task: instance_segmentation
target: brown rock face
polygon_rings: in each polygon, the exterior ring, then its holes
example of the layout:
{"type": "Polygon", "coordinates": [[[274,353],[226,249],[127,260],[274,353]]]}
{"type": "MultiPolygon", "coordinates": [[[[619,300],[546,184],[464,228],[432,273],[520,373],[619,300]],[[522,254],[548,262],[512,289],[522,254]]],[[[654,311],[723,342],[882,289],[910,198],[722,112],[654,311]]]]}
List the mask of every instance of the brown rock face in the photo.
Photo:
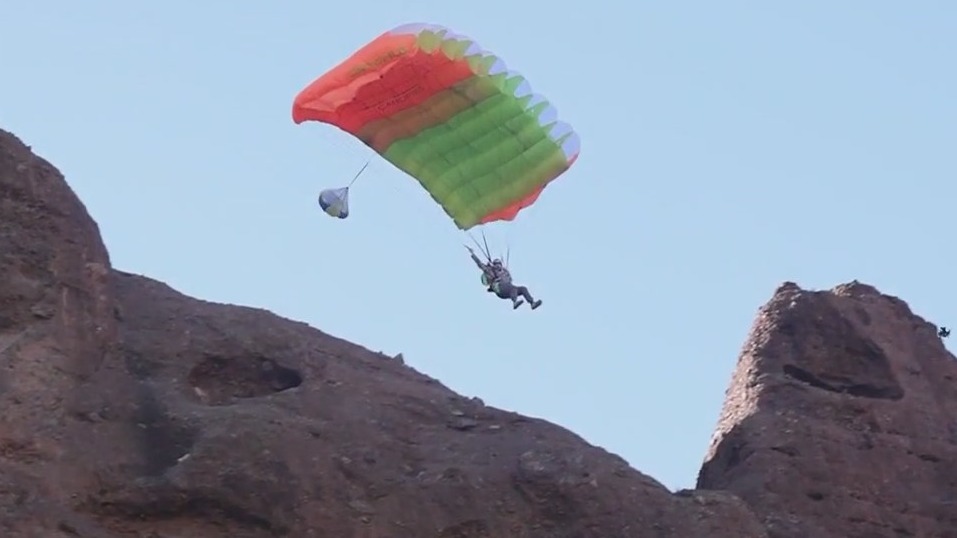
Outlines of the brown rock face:
{"type": "Polygon", "coordinates": [[[957,361],[944,350],[932,326],[912,314],[904,303],[856,282],[828,292],[806,292],[789,283],[762,310],[735,373],[719,427],[695,490],[673,493],[614,456],[555,425],[499,410],[460,396],[402,363],[265,311],[193,300],[154,280],[113,270],[96,226],[58,172],[10,134],[0,131],[0,502],[0,538],[249,538],[272,537],[361,538],[848,538],[957,537],[957,361]]]}
{"type": "Polygon", "coordinates": [[[957,537],[957,360],[944,349],[934,326],[913,314],[902,300],[886,296],[869,286],[855,282],[827,292],[807,292],[790,283],[782,286],[759,314],[734,374],[720,422],[698,481],[699,488],[728,490],[746,501],[766,525],[770,538],[852,538],[957,537]]]}
{"type": "Polygon", "coordinates": [[[265,311],[191,299],[158,282],[112,269],[96,226],[58,172],[10,134],[0,130],[0,396],[0,537],[251,538],[280,536],[330,538],[509,538],[766,537],[763,527],[744,503],[727,492],[669,492],[659,483],[560,427],[485,406],[481,401],[464,398],[402,363],[265,311]]]}
{"type": "Polygon", "coordinates": [[[124,385],[117,382],[114,349],[117,331],[109,282],[109,259],[95,224],[56,170],[8,134],[0,131],[0,402],[3,412],[0,421],[0,536],[18,536],[17,532],[29,528],[33,536],[58,536],[57,521],[69,519],[70,505],[81,491],[95,489],[97,474],[89,458],[120,467],[128,457],[110,437],[133,426],[126,418],[124,385]],[[109,411],[117,422],[94,427],[82,410],[94,398],[115,402],[117,407],[109,411]]]}

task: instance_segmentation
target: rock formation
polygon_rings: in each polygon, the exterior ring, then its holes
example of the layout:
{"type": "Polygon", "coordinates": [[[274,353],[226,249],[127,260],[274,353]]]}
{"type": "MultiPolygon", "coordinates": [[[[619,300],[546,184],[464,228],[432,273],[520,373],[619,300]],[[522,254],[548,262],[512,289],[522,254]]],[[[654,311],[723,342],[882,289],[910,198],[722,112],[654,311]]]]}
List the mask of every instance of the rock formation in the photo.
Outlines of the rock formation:
{"type": "Polygon", "coordinates": [[[914,315],[903,301],[881,294],[872,287],[854,281],[828,292],[805,292],[793,283],[785,283],[761,310],[738,363],[709,453],[699,475],[697,488],[731,491],[747,502],[766,526],[770,538],[957,537],[957,361],[944,348],[935,326],[914,315]]]}
{"type": "Polygon", "coordinates": [[[930,325],[910,313],[905,304],[858,283],[828,292],[805,292],[790,284],[781,288],[760,314],[729,389],[726,407],[696,490],[673,493],[616,457],[553,424],[496,409],[459,395],[403,363],[262,310],[206,302],[185,296],[159,282],[113,269],[95,223],[56,169],[8,133],[0,131],[0,500],[0,537],[187,538],[315,537],[320,538],[600,538],[957,537],[955,421],[957,367],[930,325]]]}

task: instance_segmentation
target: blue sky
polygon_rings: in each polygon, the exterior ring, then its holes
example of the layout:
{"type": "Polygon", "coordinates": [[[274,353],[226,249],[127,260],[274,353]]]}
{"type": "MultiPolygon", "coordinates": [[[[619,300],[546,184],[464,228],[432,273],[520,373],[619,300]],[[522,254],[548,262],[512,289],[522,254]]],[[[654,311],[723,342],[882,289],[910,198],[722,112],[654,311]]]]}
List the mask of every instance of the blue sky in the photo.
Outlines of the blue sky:
{"type": "Polygon", "coordinates": [[[957,325],[953,286],[957,150],[956,2],[865,2],[588,2],[547,9],[544,2],[413,0],[406,2],[119,2],[34,1],[6,5],[0,42],[5,74],[0,89],[0,123],[61,168],[98,222],[116,267],[153,276],[200,298],[262,307],[388,354],[402,352],[410,365],[485,403],[558,422],[674,488],[692,487],[739,351],[757,309],[783,280],[821,289],[856,278],[903,298],[932,322],[957,325]],[[542,309],[516,311],[485,292],[462,244],[465,237],[415,181],[377,157],[351,191],[351,217],[339,222],[318,211],[318,190],[345,184],[374,153],[332,126],[291,122],[291,100],[302,87],[384,29],[418,20],[444,24],[492,49],[550,99],[583,140],[580,160],[512,224],[491,226],[487,237],[499,249],[510,245],[513,276],[545,301],[542,309]]]}

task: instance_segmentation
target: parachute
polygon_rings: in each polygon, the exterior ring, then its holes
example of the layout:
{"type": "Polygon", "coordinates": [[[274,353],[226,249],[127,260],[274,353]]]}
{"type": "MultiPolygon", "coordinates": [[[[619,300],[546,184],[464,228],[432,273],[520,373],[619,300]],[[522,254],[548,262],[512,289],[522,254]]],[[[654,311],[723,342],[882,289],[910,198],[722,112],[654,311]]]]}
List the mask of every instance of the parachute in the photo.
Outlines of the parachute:
{"type": "Polygon", "coordinates": [[[348,206],[348,191],[349,187],[334,188],[321,191],[318,200],[319,204],[322,210],[332,217],[343,219],[347,218],[349,213],[348,206]]]}
{"type": "MultiPolygon", "coordinates": [[[[435,24],[416,23],[400,26],[378,36],[304,88],[295,98],[291,115],[296,125],[310,120],[333,125],[362,141],[388,161],[417,180],[462,231],[489,222],[514,220],[520,211],[536,202],[544,188],[572,166],[579,154],[580,139],[570,125],[557,119],[557,111],[543,96],[533,93],[530,85],[520,73],[509,70],[501,59],[486,51],[469,38],[435,24]]],[[[325,212],[342,219],[348,215],[348,187],[322,191],[319,202],[325,212]]]]}
{"type": "Polygon", "coordinates": [[[349,190],[362,173],[368,167],[369,161],[365,164],[346,187],[325,189],[321,191],[318,200],[321,209],[329,215],[341,219],[347,218],[349,213],[348,204],[348,196],[349,190]]]}

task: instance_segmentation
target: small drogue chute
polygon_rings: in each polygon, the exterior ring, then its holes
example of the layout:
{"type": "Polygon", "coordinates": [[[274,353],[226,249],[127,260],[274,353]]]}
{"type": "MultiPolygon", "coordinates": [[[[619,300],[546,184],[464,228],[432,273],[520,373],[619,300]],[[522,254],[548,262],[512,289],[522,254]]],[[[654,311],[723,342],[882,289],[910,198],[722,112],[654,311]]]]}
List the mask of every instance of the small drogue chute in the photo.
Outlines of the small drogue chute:
{"type": "Polygon", "coordinates": [[[367,161],[347,186],[343,187],[326,189],[321,191],[318,198],[318,202],[322,210],[329,215],[340,219],[344,219],[348,217],[349,213],[348,200],[349,190],[366,168],[371,161],[367,161]]]}
{"type": "Polygon", "coordinates": [[[318,202],[322,210],[329,215],[341,219],[347,218],[349,214],[348,203],[348,197],[349,187],[326,189],[320,192],[318,202]]]}

